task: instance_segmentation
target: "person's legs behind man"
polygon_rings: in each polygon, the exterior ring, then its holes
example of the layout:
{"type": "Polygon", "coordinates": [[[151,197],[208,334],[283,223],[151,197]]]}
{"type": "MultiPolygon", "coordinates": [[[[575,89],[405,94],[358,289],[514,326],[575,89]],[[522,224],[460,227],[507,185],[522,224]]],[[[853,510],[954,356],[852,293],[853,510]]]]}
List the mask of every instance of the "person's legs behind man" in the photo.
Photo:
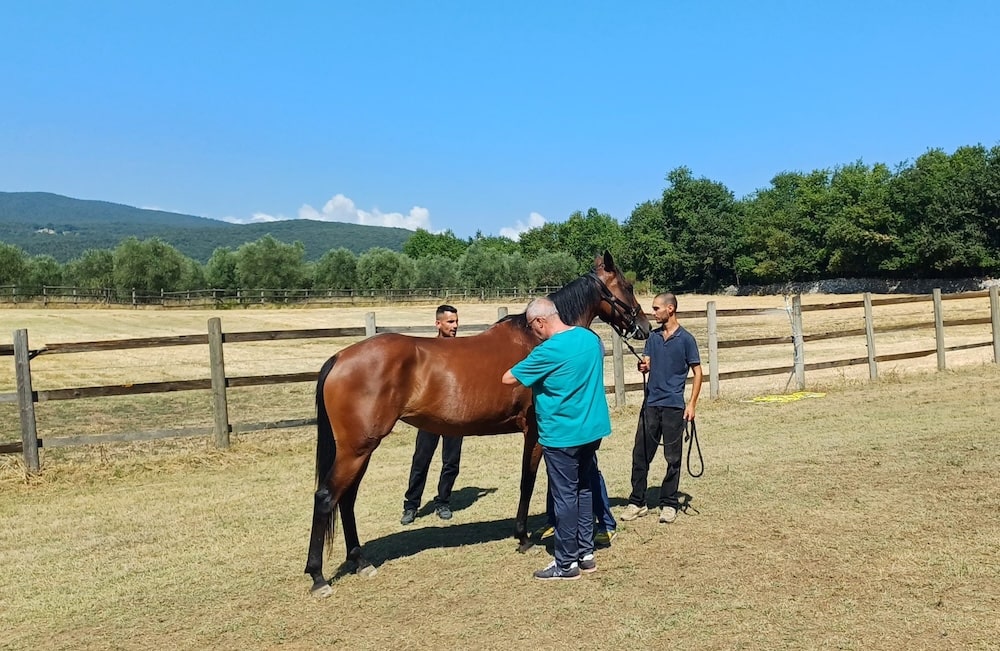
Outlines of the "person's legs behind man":
{"type": "Polygon", "coordinates": [[[416,516],[425,486],[429,467],[440,438],[439,435],[419,429],[416,436],[415,448],[411,465],[408,487],[404,497],[403,512],[400,523],[406,525],[411,524],[416,516]]]}
{"type": "Polygon", "coordinates": [[[438,487],[438,492],[434,499],[435,513],[442,519],[447,520],[452,518],[452,512],[450,508],[450,497],[460,469],[460,462],[463,438],[459,437],[444,436],[442,442],[442,467],[438,487]]]}

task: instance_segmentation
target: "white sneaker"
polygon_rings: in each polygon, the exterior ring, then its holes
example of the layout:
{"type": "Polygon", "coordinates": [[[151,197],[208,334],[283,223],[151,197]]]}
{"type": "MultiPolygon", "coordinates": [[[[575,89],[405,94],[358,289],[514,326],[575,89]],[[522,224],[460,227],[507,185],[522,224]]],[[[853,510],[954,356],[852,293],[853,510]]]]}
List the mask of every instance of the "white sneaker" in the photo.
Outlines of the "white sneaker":
{"type": "Polygon", "coordinates": [[[622,513],[620,517],[624,521],[632,521],[647,514],[649,509],[645,506],[640,506],[630,503],[622,513]]]}
{"type": "Polygon", "coordinates": [[[659,523],[665,523],[663,524],[671,523],[675,521],[677,517],[677,509],[669,506],[665,506],[660,508],[659,523]]]}

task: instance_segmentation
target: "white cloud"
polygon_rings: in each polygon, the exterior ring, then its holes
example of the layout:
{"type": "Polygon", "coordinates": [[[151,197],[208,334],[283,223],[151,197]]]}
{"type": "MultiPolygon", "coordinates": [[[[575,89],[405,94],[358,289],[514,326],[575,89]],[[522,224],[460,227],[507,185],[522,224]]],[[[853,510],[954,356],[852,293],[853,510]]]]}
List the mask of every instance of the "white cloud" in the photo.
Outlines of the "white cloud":
{"type": "Polygon", "coordinates": [[[252,217],[248,219],[230,216],[219,218],[223,221],[235,224],[243,224],[262,223],[280,221],[290,219],[290,218],[280,215],[275,216],[264,213],[254,213],[252,217]]]}
{"type": "Polygon", "coordinates": [[[504,227],[500,229],[499,235],[517,241],[521,234],[533,228],[537,228],[542,226],[546,223],[546,219],[540,214],[536,212],[531,212],[527,223],[518,220],[513,227],[504,227]]]}
{"type": "Polygon", "coordinates": [[[376,208],[369,211],[359,209],[350,198],[338,193],[334,196],[319,210],[308,204],[304,204],[299,208],[297,217],[287,217],[283,215],[272,215],[264,213],[255,213],[249,220],[230,217],[222,218],[230,223],[257,223],[278,221],[296,218],[330,222],[342,222],[375,226],[396,227],[412,230],[419,228],[431,230],[429,209],[414,205],[407,214],[397,212],[383,213],[376,208]]]}
{"type": "Polygon", "coordinates": [[[326,203],[320,211],[307,204],[303,205],[299,210],[298,218],[325,221],[334,221],[377,226],[396,227],[412,230],[419,228],[430,230],[430,214],[428,209],[418,206],[413,206],[406,215],[398,212],[384,213],[375,208],[371,211],[366,211],[358,208],[352,200],[342,194],[337,194],[326,203]]]}

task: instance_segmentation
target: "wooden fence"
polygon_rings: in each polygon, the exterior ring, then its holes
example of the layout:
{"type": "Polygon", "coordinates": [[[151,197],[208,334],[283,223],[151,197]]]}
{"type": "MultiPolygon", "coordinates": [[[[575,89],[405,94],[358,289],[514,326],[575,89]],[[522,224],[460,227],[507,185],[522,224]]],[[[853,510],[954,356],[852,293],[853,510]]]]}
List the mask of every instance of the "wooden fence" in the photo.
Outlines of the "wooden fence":
{"type": "MultiPolygon", "coordinates": [[[[372,336],[380,332],[434,333],[435,326],[377,327],[374,312],[367,313],[364,326],[320,329],[223,333],[220,317],[209,318],[207,334],[51,344],[31,349],[26,330],[14,330],[12,345],[0,345],[0,356],[14,357],[17,392],[0,394],[0,403],[16,403],[19,411],[21,441],[0,444],[0,453],[21,453],[28,471],[39,471],[39,447],[56,447],[191,436],[213,436],[216,447],[229,447],[230,434],[315,424],[315,418],[299,418],[272,422],[230,423],[226,391],[231,388],[317,381],[317,371],[271,375],[226,376],[223,346],[251,342],[372,336]],[[34,403],[46,401],[133,395],[192,390],[212,391],[213,403],[213,426],[38,439],[34,403]],[[209,377],[204,379],[38,390],[33,387],[30,363],[35,356],[189,345],[208,346],[209,377]]],[[[805,373],[811,371],[867,364],[870,379],[878,378],[879,363],[937,355],[938,370],[946,369],[946,352],[993,346],[993,362],[1000,360],[1000,302],[996,286],[987,291],[942,295],[938,289],[931,295],[879,298],[866,294],[861,301],[803,305],[800,296],[793,296],[787,308],[716,309],[715,301],[708,302],[705,311],[678,311],[679,319],[706,319],[707,375],[710,398],[719,397],[721,381],[789,373],[799,391],[806,386],[805,373]],[[876,352],[876,334],[928,327],[927,323],[894,324],[881,327],[875,326],[874,307],[928,301],[933,304],[935,348],[880,355],[876,352]],[[788,314],[791,332],[787,335],[748,339],[719,340],[719,319],[788,314]],[[791,364],[721,372],[719,350],[754,347],[791,345],[791,364]],[[804,332],[802,313],[860,308],[864,309],[864,327],[830,332],[804,332]],[[867,355],[812,363],[805,362],[804,345],[810,342],[864,336],[867,355]],[[989,317],[944,320],[942,302],[948,300],[979,299],[989,296],[989,317]],[[945,327],[992,324],[992,340],[945,346],[945,327]]],[[[625,403],[626,392],[642,390],[643,383],[626,383],[624,345],[622,339],[612,333],[612,381],[605,392],[614,394],[617,406],[625,403]]],[[[482,331],[492,324],[463,326],[463,331],[482,331]]],[[[498,318],[506,316],[507,308],[498,309],[498,318]]]]}

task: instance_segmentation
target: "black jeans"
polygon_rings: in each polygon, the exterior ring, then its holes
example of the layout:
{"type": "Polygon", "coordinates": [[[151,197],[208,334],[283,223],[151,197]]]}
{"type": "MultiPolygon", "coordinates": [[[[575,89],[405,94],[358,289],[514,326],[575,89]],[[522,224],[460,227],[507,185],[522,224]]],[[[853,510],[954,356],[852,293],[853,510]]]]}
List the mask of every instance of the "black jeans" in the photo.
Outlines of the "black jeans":
{"type": "Polygon", "coordinates": [[[434,500],[436,505],[447,505],[460,468],[460,460],[463,437],[458,436],[443,436],[422,430],[418,430],[407,490],[404,499],[403,509],[418,509],[425,486],[430,464],[439,441],[443,437],[442,450],[442,466],[437,495],[434,500]]]}
{"type": "Polygon", "coordinates": [[[641,413],[634,442],[631,480],[632,488],[629,502],[638,506],[645,506],[648,476],[650,465],[655,456],[661,439],[663,443],[663,452],[668,467],[662,483],[659,499],[659,507],[670,506],[675,508],[679,506],[678,492],[681,469],[682,452],[685,423],[683,417],[684,410],[680,408],[643,406],[641,413]]]}

